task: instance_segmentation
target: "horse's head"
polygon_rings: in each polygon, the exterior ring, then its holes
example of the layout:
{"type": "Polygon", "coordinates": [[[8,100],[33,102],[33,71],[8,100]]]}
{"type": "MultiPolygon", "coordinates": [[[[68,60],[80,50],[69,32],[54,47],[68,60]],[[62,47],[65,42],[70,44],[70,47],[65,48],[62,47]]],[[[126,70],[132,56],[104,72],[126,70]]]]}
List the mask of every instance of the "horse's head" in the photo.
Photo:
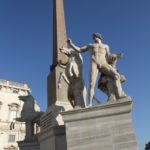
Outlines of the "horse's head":
{"type": "Polygon", "coordinates": [[[28,95],[26,96],[18,96],[19,100],[24,101],[22,102],[30,101],[34,101],[34,99],[32,95],[28,95]]]}
{"type": "Polygon", "coordinates": [[[70,55],[71,53],[71,49],[65,47],[61,47],[63,48],[60,48],[60,52],[65,54],[66,55],[70,55]]]}

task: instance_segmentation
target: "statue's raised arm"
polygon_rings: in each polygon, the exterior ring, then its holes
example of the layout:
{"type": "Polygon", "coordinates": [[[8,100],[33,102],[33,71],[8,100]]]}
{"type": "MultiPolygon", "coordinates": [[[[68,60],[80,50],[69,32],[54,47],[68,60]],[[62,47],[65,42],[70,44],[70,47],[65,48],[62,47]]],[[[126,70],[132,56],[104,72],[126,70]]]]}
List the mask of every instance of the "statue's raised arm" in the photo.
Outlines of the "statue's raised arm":
{"type": "Polygon", "coordinates": [[[68,45],[77,52],[79,53],[84,52],[89,50],[90,46],[88,45],[84,46],[80,48],[74,44],[70,38],[67,40],[68,45]]]}
{"type": "MultiPolygon", "coordinates": [[[[79,53],[87,51],[91,52],[90,53],[91,58],[90,73],[89,80],[90,78],[89,95],[89,99],[90,105],[88,106],[92,106],[92,102],[95,96],[94,95],[94,91],[98,75],[99,71],[101,74],[101,75],[105,75],[107,77],[111,78],[112,80],[111,79],[114,89],[115,87],[115,98],[113,99],[119,99],[122,97],[126,96],[122,89],[121,83],[122,77],[119,73],[116,68],[116,64],[117,60],[118,59],[122,57],[122,54],[114,54],[110,53],[109,47],[106,43],[105,45],[102,40],[103,40],[102,35],[99,33],[96,33],[92,34],[93,43],[80,48],[73,43],[71,39],[68,39],[67,43],[72,49],[79,53]]],[[[110,93],[109,95],[111,95],[110,93]]]]}

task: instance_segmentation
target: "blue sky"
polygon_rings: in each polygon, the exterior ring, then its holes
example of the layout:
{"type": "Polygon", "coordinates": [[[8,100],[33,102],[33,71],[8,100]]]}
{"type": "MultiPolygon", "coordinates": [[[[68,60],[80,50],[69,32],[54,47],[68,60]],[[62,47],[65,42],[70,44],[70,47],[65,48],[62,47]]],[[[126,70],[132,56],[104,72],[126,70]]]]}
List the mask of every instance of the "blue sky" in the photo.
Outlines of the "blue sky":
{"type": "MultiPolygon", "coordinates": [[[[133,108],[133,121],[139,145],[141,150],[144,149],[144,144],[150,140],[150,120],[148,119],[150,115],[150,102],[149,98],[150,88],[150,79],[149,81],[150,73],[150,28],[150,0],[79,0],[65,0],[65,8],[67,31],[68,35],[79,47],[92,42],[91,35],[94,32],[99,32],[103,34],[104,43],[107,43],[110,47],[111,52],[115,53],[120,52],[124,52],[124,58],[118,62],[118,67],[121,73],[126,76],[127,80],[123,87],[127,94],[132,97],[134,103],[133,108]]],[[[33,95],[37,100],[42,109],[45,110],[47,103],[47,92],[46,88],[47,84],[47,77],[52,60],[52,0],[5,0],[0,0],[0,62],[0,78],[10,80],[26,83],[30,86],[33,95]]],[[[86,81],[88,80],[89,66],[89,53],[83,54],[84,60],[84,77],[86,81]]],[[[96,89],[96,96],[103,100],[106,97],[96,89]]],[[[85,83],[88,87],[88,82],[85,83]]]]}

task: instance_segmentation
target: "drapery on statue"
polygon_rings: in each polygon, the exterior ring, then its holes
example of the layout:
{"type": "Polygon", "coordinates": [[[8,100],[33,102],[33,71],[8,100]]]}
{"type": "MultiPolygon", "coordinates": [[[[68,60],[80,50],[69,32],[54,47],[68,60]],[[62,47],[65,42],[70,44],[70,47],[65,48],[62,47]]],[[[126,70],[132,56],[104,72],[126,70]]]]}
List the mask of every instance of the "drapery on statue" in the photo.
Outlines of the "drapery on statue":
{"type": "Polygon", "coordinates": [[[114,89],[115,87],[115,96],[118,100],[119,99],[126,96],[122,89],[121,82],[120,83],[121,78],[120,74],[117,71],[108,61],[111,56],[113,58],[118,57],[114,54],[111,54],[109,50],[109,46],[103,43],[102,42],[102,38],[101,34],[97,33],[95,33],[92,35],[94,43],[92,44],[87,45],[81,48],[78,47],[74,44],[73,43],[71,39],[68,39],[68,43],[72,49],[73,48],[76,51],[80,53],[82,52],[89,51],[90,51],[91,56],[91,60],[90,77],[89,95],[89,99],[90,103],[89,106],[92,106],[92,102],[94,97],[94,90],[97,78],[99,71],[103,74],[111,78],[112,78],[113,84],[112,82],[114,89]]]}
{"type": "Polygon", "coordinates": [[[29,141],[34,139],[35,138],[34,133],[35,135],[34,126],[35,122],[39,127],[40,125],[40,118],[43,114],[45,112],[37,112],[34,107],[35,105],[35,101],[33,97],[34,96],[28,95],[26,96],[19,96],[19,100],[23,101],[24,102],[21,113],[21,117],[19,118],[14,119],[19,122],[25,122],[26,129],[25,140],[25,141],[29,141]]]}
{"type": "Polygon", "coordinates": [[[83,108],[85,107],[86,101],[86,89],[84,83],[84,81],[82,77],[82,70],[83,60],[81,54],[77,52],[72,49],[64,48],[60,48],[60,51],[69,57],[68,62],[66,66],[65,67],[65,72],[63,72],[61,73],[59,78],[58,83],[59,88],[61,88],[61,83],[62,77],[68,85],[68,98],[70,102],[74,109],[75,108],[79,108],[77,107],[83,108]]]}

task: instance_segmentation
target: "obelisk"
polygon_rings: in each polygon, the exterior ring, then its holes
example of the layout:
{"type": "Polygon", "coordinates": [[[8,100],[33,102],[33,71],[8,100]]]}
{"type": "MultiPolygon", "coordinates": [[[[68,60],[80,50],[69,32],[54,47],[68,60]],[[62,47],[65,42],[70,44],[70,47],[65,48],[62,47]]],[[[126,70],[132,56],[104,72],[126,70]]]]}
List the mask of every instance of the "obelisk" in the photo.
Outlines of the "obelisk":
{"type": "Polygon", "coordinates": [[[58,81],[60,74],[60,73],[64,71],[63,67],[62,67],[57,63],[60,62],[63,64],[66,64],[68,59],[67,56],[60,52],[59,48],[68,46],[67,45],[67,41],[66,30],[65,20],[64,9],[63,0],[53,0],[53,51],[53,63],[51,66],[51,71],[49,75],[48,76],[48,107],[53,104],[57,102],[68,102],[67,93],[67,85],[63,80],[62,83],[62,88],[59,89],[58,86],[58,81]]]}

